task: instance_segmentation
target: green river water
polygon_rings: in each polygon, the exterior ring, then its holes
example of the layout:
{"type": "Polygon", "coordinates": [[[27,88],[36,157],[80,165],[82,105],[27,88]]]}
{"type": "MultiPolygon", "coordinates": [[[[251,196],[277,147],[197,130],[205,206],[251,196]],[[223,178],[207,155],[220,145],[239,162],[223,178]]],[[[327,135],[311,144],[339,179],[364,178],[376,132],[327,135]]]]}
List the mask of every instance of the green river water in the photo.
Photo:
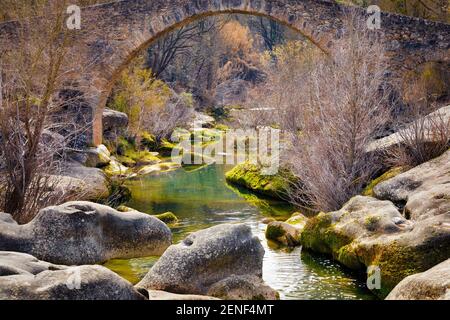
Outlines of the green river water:
{"type": "MultiPolygon", "coordinates": [[[[262,222],[263,217],[288,218],[294,210],[284,202],[272,200],[262,199],[246,191],[229,186],[225,180],[225,172],[231,168],[224,165],[213,165],[192,170],[180,169],[171,172],[148,176],[126,183],[132,192],[132,200],[128,205],[137,210],[151,214],[156,214],[173,211],[181,221],[172,230],[175,243],[179,242],[189,233],[222,223],[244,223],[250,226],[255,234],[259,237],[266,251],[263,266],[263,276],[266,283],[279,292],[282,299],[376,299],[365,287],[365,282],[357,275],[343,268],[328,258],[305,252],[298,248],[290,252],[278,249],[268,243],[264,236],[265,226],[262,222]]],[[[109,261],[106,266],[133,283],[137,283],[148,271],[159,257],[149,257],[136,259],[109,261]]]]}

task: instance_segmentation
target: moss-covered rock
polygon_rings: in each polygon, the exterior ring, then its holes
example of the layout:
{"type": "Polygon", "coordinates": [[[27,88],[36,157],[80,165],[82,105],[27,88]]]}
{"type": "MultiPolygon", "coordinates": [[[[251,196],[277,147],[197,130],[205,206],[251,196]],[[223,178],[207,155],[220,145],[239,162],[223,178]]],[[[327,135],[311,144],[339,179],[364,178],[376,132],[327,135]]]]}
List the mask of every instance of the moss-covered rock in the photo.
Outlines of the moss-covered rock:
{"type": "Polygon", "coordinates": [[[126,206],[125,205],[122,205],[118,206],[116,210],[120,212],[129,212],[138,211],[134,209],[126,206]]]}
{"type": "Polygon", "coordinates": [[[163,139],[156,149],[161,155],[165,156],[169,156],[171,155],[173,150],[179,148],[178,144],[176,143],[171,142],[165,139],[163,139]]]}
{"type": "Polygon", "coordinates": [[[161,214],[155,215],[155,217],[167,224],[174,224],[178,222],[178,218],[177,217],[174,213],[170,212],[166,212],[161,214]]]}
{"type": "Polygon", "coordinates": [[[136,161],[126,156],[117,156],[116,159],[122,164],[127,167],[134,167],[136,165],[136,161]]]}
{"type": "Polygon", "coordinates": [[[141,150],[137,148],[133,140],[120,137],[117,144],[117,155],[116,159],[124,165],[128,167],[140,166],[154,164],[161,162],[161,161],[157,156],[159,152],[151,152],[147,150],[141,150]]]}
{"type": "Polygon", "coordinates": [[[300,238],[302,230],[290,224],[283,222],[278,221],[274,221],[269,223],[266,229],[265,235],[267,239],[275,242],[282,245],[290,247],[294,247],[300,245],[300,238]]]}
{"type": "Polygon", "coordinates": [[[109,151],[105,145],[100,145],[97,147],[90,148],[84,153],[86,154],[86,158],[85,165],[88,167],[101,168],[107,166],[111,161],[110,155],[111,157],[111,155],[109,151]]]}
{"type": "Polygon", "coordinates": [[[406,168],[402,167],[395,167],[386,172],[377,178],[371,181],[362,192],[362,195],[367,196],[374,196],[374,194],[373,190],[377,185],[394,177],[406,171],[406,168]]]}
{"type": "Polygon", "coordinates": [[[302,229],[305,227],[308,220],[308,218],[301,213],[300,212],[296,212],[292,214],[292,216],[285,222],[287,223],[294,226],[299,229],[301,228],[302,229]]]}
{"type": "Polygon", "coordinates": [[[450,218],[450,214],[443,214],[418,221],[410,221],[405,219],[391,201],[382,201],[369,197],[358,196],[351,199],[341,210],[330,213],[321,213],[313,218],[309,219],[301,235],[301,242],[304,248],[329,255],[349,268],[365,270],[368,266],[378,266],[381,271],[381,289],[374,292],[381,297],[384,297],[405,277],[415,273],[422,272],[450,257],[450,231],[445,222],[450,218]]]}
{"type": "Polygon", "coordinates": [[[226,173],[226,180],[230,183],[239,185],[260,194],[276,198],[282,198],[286,191],[289,184],[288,179],[290,179],[290,174],[285,170],[281,170],[278,174],[269,176],[261,174],[261,167],[249,163],[245,163],[237,166],[230,171],[226,173]]]}
{"type": "Polygon", "coordinates": [[[118,176],[120,177],[124,177],[128,176],[129,172],[129,168],[125,166],[113,158],[112,157],[111,161],[103,170],[107,176],[112,177],[118,176]]]}
{"type": "Polygon", "coordinates": [[[401,281],[388,296],[385,300],[450,300],[450,259],[447,260],[432,268],[424,272],[410,276],[401,281]]]}

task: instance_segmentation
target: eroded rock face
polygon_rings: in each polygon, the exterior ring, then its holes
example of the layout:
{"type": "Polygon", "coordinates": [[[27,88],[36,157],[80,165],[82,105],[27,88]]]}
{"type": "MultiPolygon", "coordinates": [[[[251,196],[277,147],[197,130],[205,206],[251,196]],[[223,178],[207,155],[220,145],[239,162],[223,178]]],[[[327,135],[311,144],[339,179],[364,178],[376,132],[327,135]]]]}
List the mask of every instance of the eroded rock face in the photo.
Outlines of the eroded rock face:
{"type": "Polygon", "coordinates": [[[69,265],[76,265],[100,263],[115,258],[129,258],[159,255],[171,244],[171,231],[165,224],[158,219],[137,211],[125,213],[119,212],[109,207],[88,202],[70,202],[60,206],[51,207],[41,210],[38,214],[29,224],[19,225],[5,219],[0,220],[0,250],[22,252],[31,254],[39,259],[55,263],[69,265]]]}
{"type": "Polygon", "coordinates": [[[422,273],[412,275],[406,278],[399,283],[386,298],[388,300],[450,300],[450,259],[447,260],[428,270],[422,273]]]}
{"type": "Polygon", "coordinates": [[[293,247],[301,245],[301,234],[306,225],[308,218],[301,213],[296,211],[289,219],[284,222],[274,221],[270,221],[267,226],[265,235],[267,239],[275,242],[284,246],[293,247]]]}
{"type": "Polygon", "coordinates": [[[55,265],[39,260],[32,256],[25,254],[13,252],[0,252],[0,300],[143,300],[146,298],[138,292],[131,284],[106,268],[97,265],[93,266],[87,266],[71,267],[55,265]]]}
{"type": "Polygon", "coordinates": [[[129,120],[127,114],[117,111],[111,109],[105,108],[103,112],[103,117],[102,115],[103,123],[103,135],[105,140],[111,141],[115,139],[124,132],[128,125],[129,120]]]}
{"type": "Polygon", "coordinates": [[[383,298],[405,277],[418,272],[422,272],[447,259],[450,255],[450,212],[418,221],[410,221],[405,219],[391,201],[382,201],[369,197],[358,196],[351,199],[341,210],[330,213],[322,213],[309,220],[301,236],[301,241],[304,248],[331,255],[338,261],[352,269],[364,269],[369,266],[378,266],[381,271],[381,290],[374,291],[383,298]]]}
{"type": "Polygon", "coordinates": [[[435,159],[425,163],[395,177],[376,186],[373,191],[376,198],[393,201],[395,203],[405,203],[405,214],[413,220],[418,220],[425,219],[432,216],[448,213],[450,212],[450,150],[441,156],[435,159]]]}
{"type": "Polygon", "coordinates": [[[106,176],[101,169],[95,168],[88,168],[77,162],[69,162],[64,164],[64,171],[59,175],[54,177],[54,183],[49,186],[54,192],[62,194],[73,194],[77,200],[95,201],[107,198],[110,194],[110,189],[109,191],[110,184],[106,176]]]}
{"type": "Polygon", "coordinates": [[[88,167],[101,168],[107,166],[111,161],[111,154],[105,145],[99,145],[98,147],[94,147],[87,149],[86,154],[86,160],[85,165],[88,167]]]}
{"type": "Polygon", "coordinates": [[[251,276],[262,284],[262,266],[264,250],[258,239],[253,236],[249,227],[242,224],[224,224],[196,232],[190,235],[180,243],[170,247],[137,286],[149,290],[162,290],[174,293],[208,295],[208,291],[216,284],[232,276],[251,276]]]}

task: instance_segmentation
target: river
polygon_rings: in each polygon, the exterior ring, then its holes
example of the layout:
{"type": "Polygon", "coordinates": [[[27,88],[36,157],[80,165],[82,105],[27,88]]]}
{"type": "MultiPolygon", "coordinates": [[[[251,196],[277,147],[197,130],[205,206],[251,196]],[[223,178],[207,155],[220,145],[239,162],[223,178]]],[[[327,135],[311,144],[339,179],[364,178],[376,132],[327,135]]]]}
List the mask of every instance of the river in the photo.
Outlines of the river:
{"type": "MultiPolygon", "coordinates": [[[[366,300],[375,298],[366,287],[362,277],[342,267],[328,258],[302,251],[300,247],[291,251],[276,248],[273,244],[269,245],[264,235],[266,225],[261,222],[264,217],[288,218],[294,209],[282,201],[262,199],[244,190],[229,186],[225,180],[225,172],[232,168],[225,165],[212,165],[201,168],[180,169],[171,172],[152,175],[129,181],[126,185],[132,190],[132,199],[128,206],[149,214],[157,214],[170,211],[176,214],[180,221],[172,230],[175,244],[192,232],[222,223],[244,223],[250,226],[255,234],[260,238],[266,252],[263,265],[263,277],[267,284],[279,292],[281,299],[361,299],[366,300]]],[[[136,259],[109,261],[106,266],[133,283],[139,282],[159,257],[149,257],[136,259]]]]}

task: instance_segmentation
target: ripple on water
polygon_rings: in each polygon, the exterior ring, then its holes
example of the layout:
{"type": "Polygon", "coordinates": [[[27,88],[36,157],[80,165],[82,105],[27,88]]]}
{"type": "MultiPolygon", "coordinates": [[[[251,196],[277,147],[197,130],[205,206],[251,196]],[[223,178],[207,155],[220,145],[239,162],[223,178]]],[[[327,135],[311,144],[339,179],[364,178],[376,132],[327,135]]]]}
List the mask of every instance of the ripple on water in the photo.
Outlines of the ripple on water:
{"type": "MultiPolygon", "coordinates": [[[[174,243],[178,243],[190,233],[222,223],[242,222],[248,224],[260,239],[265,251],[263,266],[263,276],[266,283],[278,291],[282,299],[376,299],[366,288],[364,284],[355,274],[349,272],[330,259],[304,252],[299,248],[289,252],[269,247],[264,235],[266,226],[260,222],[267,215],[283,216],[292,213],[292,209],[278,202],[257,197],[227,186],[224,180],[225,166],[214,165],[192,172],[182,170],[174,171],[166,175],[151,176],[130,183],[133,199],[129,206],[152,215],[168,211],[174,212],[180,220],[179,224],[172,228],[174,243]]],[[[158,256],[138,259],[110,261],[105,265],[133,283],[140,281],[157,260],[158,256]]]]}

